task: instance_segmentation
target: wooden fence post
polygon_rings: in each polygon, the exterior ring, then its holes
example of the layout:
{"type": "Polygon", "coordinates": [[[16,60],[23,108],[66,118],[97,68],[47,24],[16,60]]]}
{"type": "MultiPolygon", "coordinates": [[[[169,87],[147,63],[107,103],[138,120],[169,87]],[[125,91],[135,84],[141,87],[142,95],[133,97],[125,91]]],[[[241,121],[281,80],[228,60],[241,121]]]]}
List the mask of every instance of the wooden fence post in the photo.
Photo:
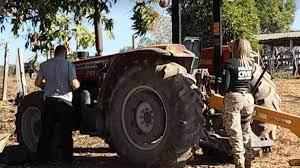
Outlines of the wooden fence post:
{"type": "Polygon", "coordinates": [[[19,48],[18,50],[18,54],[16,66],[16,73],[17,79],[18,93],[21,93],[22,97],[23,96],[27,95],[27,90],[25,74],[23,58],[23,56],[22,52],[19,48]]]}
{"type": "Polygon", "coordinates": [[[51,59],[51,50],[47,51],[47,60],[50,59],[51,59]]]}
{"type": "Polygon", "coordinates": [[[4,65],[3,80],[3,90],[2,99],[3,101],[7,101],[7,97],[8,77],[9,66],[8,53],[8,45],[6,42],[5,47],[4,61],[4,65]]]}

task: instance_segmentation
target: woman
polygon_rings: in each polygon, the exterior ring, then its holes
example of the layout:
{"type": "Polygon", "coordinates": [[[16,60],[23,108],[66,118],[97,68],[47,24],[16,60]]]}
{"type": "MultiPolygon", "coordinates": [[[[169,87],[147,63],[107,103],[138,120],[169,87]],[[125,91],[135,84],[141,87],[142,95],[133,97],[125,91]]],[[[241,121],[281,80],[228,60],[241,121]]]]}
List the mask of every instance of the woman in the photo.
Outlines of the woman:
{"type": "Polygon", "coordinates": [[[251,128],[250,123],[252,119],[252,114],[254,110],[254,101],[253,97],[251,93],[251,87],[250,82],[252,78],[253,72],[253,64],[250,58],[250,55],[252,50],[249,41],[243,38],[238,38],[240,39],[235,40],[232,47],[232,56],[233,58],[227,61],[224,67],[223,77],[225,94],[224,101],[224,106],[225,106],[223,119],[225,128],[230,138],[230,143],[232,147],[234,159],[234,162],[237,168],[251,168],[252,153],[250,137],[251,128]]]}

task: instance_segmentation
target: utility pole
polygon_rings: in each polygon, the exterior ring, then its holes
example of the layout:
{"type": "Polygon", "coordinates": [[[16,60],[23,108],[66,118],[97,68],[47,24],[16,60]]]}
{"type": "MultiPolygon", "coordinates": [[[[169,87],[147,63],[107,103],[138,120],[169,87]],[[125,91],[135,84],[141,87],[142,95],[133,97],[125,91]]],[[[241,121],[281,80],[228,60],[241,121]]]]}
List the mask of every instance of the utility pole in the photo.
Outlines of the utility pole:
{"type": "Polygon", "coordinates": [[[100,8],[98,2],[98,0],[94,0],[94,9],[95,7],[94,20],[95,35],[96,41],[96,47],[97,55],[100,56],[102,55],[103,50],[103,46],[102,29],[101,19],[100,8]]]}
{"type": "Polygon", "coordinates": [[[222,4],[223,6],[222,0],[213,0],[213,28],[214,46],[214,56],[215,82],[215,88],[216,92],[218,92],[220,83],[221,83],[221,69],[222,51],[223,40],[222,23],[222,4]]]}
{"type": "Polygon", "coordinates": [[[2,99],[3,101],[7,101],[7,97],[8,81],[8,75],[9,67],[8,52],[8,45],[6,42],[5,46],[4,61],[4,65],[3,80],[3,88],[2,99]]]}

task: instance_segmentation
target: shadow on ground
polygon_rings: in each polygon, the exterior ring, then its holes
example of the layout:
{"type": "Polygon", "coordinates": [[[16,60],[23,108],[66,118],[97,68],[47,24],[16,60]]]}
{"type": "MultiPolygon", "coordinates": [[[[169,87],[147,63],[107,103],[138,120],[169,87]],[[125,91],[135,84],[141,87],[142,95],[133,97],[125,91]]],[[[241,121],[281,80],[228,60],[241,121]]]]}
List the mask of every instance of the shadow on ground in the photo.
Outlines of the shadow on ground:
{"type": "MultiPolygon", "coordinates": [[[[111,149],[107,148],[74,148],[74,158],[73,167],[97,168],[99,167],[104,168],[135,168],[138,166],[130,164],[127,160],[121,158],[117,155],[112,153],[111,149]],[[99,154],[101,155],[94,156],[95,153],[99,154]]],[[[34,156],[30,153],[29,153],[21,147],[17,145],[7,146],[4,151],[0,155],[0,167],[17,168],[27,167],[34,168],[45,168],[64,167],[57,163],[41,163],[34,159],[34,156]]],[[[208,156],[202,155],[196,155],[192,161],[189,161],[187,165],[192,166],[202,167],[213,166],[219,166],[227,163],[225,161],[215,160],[208,156]]]]}

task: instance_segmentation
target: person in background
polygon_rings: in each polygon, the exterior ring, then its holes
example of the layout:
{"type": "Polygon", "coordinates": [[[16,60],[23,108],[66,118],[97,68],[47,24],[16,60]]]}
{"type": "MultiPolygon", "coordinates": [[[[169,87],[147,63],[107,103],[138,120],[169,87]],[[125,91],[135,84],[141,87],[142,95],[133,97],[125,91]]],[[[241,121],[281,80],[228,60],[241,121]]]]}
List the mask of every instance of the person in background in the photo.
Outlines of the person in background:
{"type": "Polygon", "coordinates": [[[236,168],[250,168],[252,159],[251,136],[251,128],[252,114],[254,110],[254,99],[251,93],[251,81],[254,69],[252,60],[250,58],[251,52],[252,50],[249,41],[243,38],[239,38],[233,42],[232,47],[232,58],[225,63],[223,75],[223,80],[225,93],[224,102],[224,111],[223,120],[226,131],[230,138],[230,142],[233,151],[234,161],[236,168]]]}
{"type": "Polygon", "coordinates": [[[41,161],[59,161],[63,163],[70,164],[72,163],[73,155],[72,125],[72,92],[80,87],[80,83],[77,79],[74,65],[66,59],[67,55],[67,50],[65,46],[60,45],[56,47],[54,57],[41,64],[35,83],[36,87],[44,88],[44,110],[41,116],[42,129],[38,145],[38,156],[41,161]],[[56,141],[57,137],[59,139],[59,143],[51,143],[56,141]]]}

